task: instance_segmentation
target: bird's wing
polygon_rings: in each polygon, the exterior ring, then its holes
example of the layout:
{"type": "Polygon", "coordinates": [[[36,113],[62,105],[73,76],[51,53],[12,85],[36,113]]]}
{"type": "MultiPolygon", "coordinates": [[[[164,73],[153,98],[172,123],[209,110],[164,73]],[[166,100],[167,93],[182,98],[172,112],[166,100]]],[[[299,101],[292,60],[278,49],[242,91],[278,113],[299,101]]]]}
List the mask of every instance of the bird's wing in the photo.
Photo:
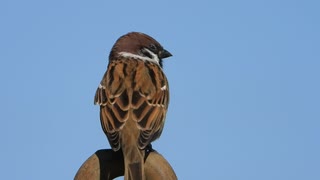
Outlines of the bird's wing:
{"type": "Polygon", "coordinates": [[[118,65],[115,63],[110,63],[106,72],[99,86],[96,91],[94,103],[100,105],[100,120],[103,130],[107,136],[111,146],[115,151],[119,150],[120,146],[120,142],[119,131],[123,126],[125,122],[128,118],[129,102],[128,95],[125,86],[125,79],[119,68],[122,68],[123,63],[118,65]]]}
{"type": "Polygon", "coordinates": [[[141,149],[146,147],[150,142],[156,139],[160,136],[163,129],[166,113],[168,108],[169,98],[169,91],[168,82],[165,76],[160,67],[154,64],[150,63],[146,63],[141,70],[138,71],[142,73],[136,75],[137,83],[134,91],[132,96],[133,120],[138,121],[138,126],[141,130],[138,144],[141,149]]]}
{"type": "Polygon", "coordinates": [[[110,144],[114,150],[118,150],[120,147],[120,142],[119,133],[125,123],[129,118],[137,122],[137,128],[140,129],[140,135],[137,143],[139,148],[143,149],[152,141],[160,136],[163,128],[169,99],[168,86],[167,79],[158,65],[137,61],[135,65],[129,64],[134,61],[126,61],[122,63],[110,63],[102,81],[96,92],[95,99],[95,104],[100,104],[100,118],[103,129],[107,136],[110,144]],[[126,77],[132,77],[129,79],[126,77]]]}

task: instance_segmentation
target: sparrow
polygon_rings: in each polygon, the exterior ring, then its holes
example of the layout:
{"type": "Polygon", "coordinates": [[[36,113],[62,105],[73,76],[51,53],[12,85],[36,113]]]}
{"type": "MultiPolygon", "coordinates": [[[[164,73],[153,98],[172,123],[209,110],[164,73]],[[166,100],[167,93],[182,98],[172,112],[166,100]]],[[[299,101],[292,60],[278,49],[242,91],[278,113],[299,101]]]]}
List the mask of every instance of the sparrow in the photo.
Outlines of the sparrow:
{"type": "Polygon", "coordinates": [[[114,151],[123,150],[125,169],[124,180],[145,180],[144,169],[144,160],[147,147],[153,141],[160,137],[164,126],[169,100],[169,90],[168,81],[163,71],[163,59],[172,56],[170,52],[166,50],[154,39],[146,34],[138,32],[131,32],[122,36],[116,41],[111,50],[109,57],[109,63],[107,69],[99,86],[96,91],[94,103],[100,105],[100,120],[102,128],[107,137],[110,145],[114,151]]]}

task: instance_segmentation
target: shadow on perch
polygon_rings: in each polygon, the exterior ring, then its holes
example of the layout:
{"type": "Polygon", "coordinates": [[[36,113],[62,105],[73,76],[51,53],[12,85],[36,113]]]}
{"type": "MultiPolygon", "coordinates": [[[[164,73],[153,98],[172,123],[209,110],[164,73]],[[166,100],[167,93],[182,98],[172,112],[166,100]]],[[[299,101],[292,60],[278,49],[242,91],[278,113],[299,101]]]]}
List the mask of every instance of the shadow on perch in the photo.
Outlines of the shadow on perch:
{"type": "MultiPolygon", "coordinates": [[[[124,171],[123,156],[122,151],[115,152],[110,149],[104,149],[97,151],[86,160],[79,169],[74,179],[77,180],[111,180],[117,177],[124,176],[124,171]]],[[[153,150],[148,153],[145,162],[145,170],[146,180],[177,180],[175,173],[170,165],[164,158],[164,157],[157,152],[153,150]]]]}

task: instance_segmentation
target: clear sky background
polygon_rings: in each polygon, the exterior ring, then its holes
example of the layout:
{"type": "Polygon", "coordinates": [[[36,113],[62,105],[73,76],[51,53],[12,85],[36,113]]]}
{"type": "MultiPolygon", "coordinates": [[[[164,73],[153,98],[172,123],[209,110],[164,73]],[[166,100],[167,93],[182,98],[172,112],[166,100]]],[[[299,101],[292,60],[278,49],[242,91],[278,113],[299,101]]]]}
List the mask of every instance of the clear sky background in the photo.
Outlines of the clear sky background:
{"type": "Polygon", "coordinates": [[[164,61],[164,70],[169,80],[171,99],[165,127],[163,134],[153,145],[171,164],[179,178],[183,180],[205,179],[220,180],[320,180],[320,174],[320,5],[319,1],[272,0],[214,1],[210,0],[184,1],[108,1],[58,0],[52,1],[30,0],[1,0],[0,5],[0,118],[1,122],[0,129],[0,179],[20,179],[41,180],[72,179],[83,162],[98,149],[110,148],[107,139],[101,129],[99,119],[99,107],[92,104],[95,91],[106,69],[110,49],[118,37],[130,31],[140,31],[152,36],[175,56],[164,61]]]}

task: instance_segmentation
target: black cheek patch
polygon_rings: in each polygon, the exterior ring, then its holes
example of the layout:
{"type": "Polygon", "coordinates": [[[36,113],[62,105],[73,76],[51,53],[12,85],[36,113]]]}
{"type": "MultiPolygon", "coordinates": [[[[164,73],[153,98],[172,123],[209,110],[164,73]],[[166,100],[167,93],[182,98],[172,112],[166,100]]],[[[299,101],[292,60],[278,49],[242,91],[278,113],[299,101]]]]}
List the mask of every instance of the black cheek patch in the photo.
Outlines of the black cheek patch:
{"type": "Polygon", "coordinates": [[[141,50],[142,54],[151,59],[154,57],[147,51],[143,49],[141,50]]]}

